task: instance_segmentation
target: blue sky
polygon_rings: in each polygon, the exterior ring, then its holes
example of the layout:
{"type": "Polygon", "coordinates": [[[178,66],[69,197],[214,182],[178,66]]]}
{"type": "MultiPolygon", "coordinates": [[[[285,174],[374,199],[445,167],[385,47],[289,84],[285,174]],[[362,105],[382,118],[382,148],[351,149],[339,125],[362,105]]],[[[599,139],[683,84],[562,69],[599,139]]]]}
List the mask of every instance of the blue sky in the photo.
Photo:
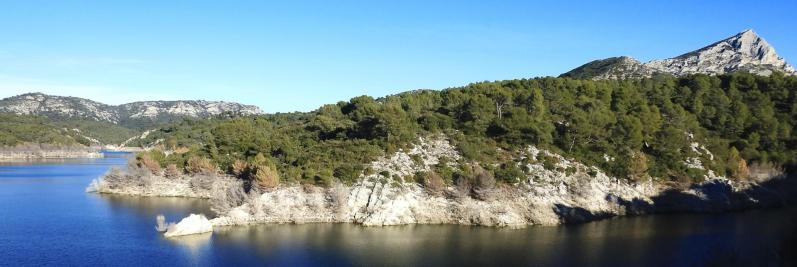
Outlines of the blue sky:
{"type": "Polygon", "coordinates": [[[32,91],[89,98],[111,104],[148,100],[196,99],[235,101],[259,106],[266,112],[310,111],[325,103],[332,103],[360,95],[382,96],[412,89],[440,89],[479,81],[557,75],[591,60],[627,54],[643,61],[675,56],[751,28],[770,42],[781,56],[793,63],[797,60],[797,1],[505,1],[320,1],[316,2],[294,1],[129,1],[0,1],[0,98],[32,91]]]}

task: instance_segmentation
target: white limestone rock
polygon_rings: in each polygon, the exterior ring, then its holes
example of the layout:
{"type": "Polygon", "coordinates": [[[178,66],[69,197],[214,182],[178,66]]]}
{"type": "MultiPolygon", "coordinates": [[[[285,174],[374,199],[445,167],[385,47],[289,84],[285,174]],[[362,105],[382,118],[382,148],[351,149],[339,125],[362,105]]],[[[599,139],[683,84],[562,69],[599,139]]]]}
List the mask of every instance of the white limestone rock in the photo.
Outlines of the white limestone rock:
{"type": "Polygon", "coordinates": [[[762,75],[769,75],[774,71],[779,71],[794,75],[795,69],[782,58],[777,55],[773,47],[765,40],[751,30],[747,30],[738,34],[695,51],[687,53],[677,57],[663,60],[655,60],[645,64],[648,68],[678,76],[701,73],[706,74],[721,74],[738,71],[745,71],[762,75]]]}
{"type": "Polygon", "coordinates": [[[167,230],[164,234],[165,237],[173,237],[206,233],[213,231],[213,226],[211,223],[204,215],[190,214],[189,216],[183,219],[176,224],[169,226],[167,230]]]}
{"type": "Polygon", "coordinates": [[[742,71],[767,76],[777,71],[790,75],[797,74],[794,68],[778,55],[770,44],[751,30],[746,30],[735,35],[697,50],[672,58],[660,60],[654,60],[644,63],[630,57],[617,57],[593,61],[560,75],[564,77],[581,78],[590,78],[595,80],[637,78],[651,77],[657,74],[670,74],[678,77],[693,74],[703,74],[716,75],[742,71]]]}

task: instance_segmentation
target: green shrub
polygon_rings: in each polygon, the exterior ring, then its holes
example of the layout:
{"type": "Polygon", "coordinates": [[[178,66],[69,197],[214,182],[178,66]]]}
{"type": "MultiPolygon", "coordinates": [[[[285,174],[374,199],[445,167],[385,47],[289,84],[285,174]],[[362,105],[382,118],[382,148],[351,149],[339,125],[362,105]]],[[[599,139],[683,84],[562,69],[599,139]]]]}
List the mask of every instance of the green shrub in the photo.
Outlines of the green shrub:
{"type": "Polygon", "coordinates": [[[526,177],[525,172],[513,162],[505,163],[500,166],[495,172],[495,176],[499,181],[507,183],[515,183],[519,182],[526,177]]]}

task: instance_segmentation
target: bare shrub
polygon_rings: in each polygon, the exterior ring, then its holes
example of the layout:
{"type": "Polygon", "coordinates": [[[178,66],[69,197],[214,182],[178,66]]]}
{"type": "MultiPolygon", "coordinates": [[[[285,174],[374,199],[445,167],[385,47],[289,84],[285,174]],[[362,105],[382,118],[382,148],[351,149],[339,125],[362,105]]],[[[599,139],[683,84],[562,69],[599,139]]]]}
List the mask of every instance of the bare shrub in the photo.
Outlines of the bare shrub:
{"type": "Polygon", "coordinates": [[[469,195],[477,199],[483,200],[492,199],[492,189],[496,186],[496,181],[493,174],[479,166],[480,165],[467,165],[463,166],[461,172],[457,174],[456,185],[458,197],[465,197],[469,195]]]}
{"type": "Polygon", "coordinates": [[[218,172],[216,165],[212,163],[209,159],[202,157],[193,156],[188,159],[186,167],[186,171],[189,173],[196,174],[200,173],[203,174],[213,174],[218,172]]]}
{"type": "Polygon", "coordinates": [[[135,164],[131,164],[126,171],[120,171],[112,176],[109,180],[106,176],[106,182],[113,184],[110,188],[121,188],[134,186],[145,187],[149,187],[152,183],[152,173],[148,169],[144,167],[140,167],[135,164]]]}
{"type": "Polygon", "coordinates": [[[496,181],[493,175],[489,171],[485,170],[479,166],[477,164],[474,168],[475,189],[484,190],[491,189],[496,185],[496,181]]]}
{"type": "Polygon", "coordinates": [[[431,172],[426,173],[422,176],[424,177],[423,182],[424,187],[430,192],[436,194],[441,192],[445,187],[445,183],[441,176],[432,170],[431,172]]]}
{"type": "Polygon", "coordinates": [[[137,182],[137,186],[147,188],[151,186],[153,182],[153,180],[152,176],[148,173],[147,173],[143,175],[133,175],[132,179],[133,178],[137,178],[139,179],[135,180],[137,182]]]}
{"type": "Polygon", "coordinates": [[[336,208],[340,212],[344,206],[345,207],[348,199],[349,193],[349,189],[343,184],[338,182],[328,189],[327,193],[330,200],[332,206],[336,208]]]}
{"type": "Polygon", "coordinates": [[[210,202],[211,206],[211,210],[217,214],[224,214],[236,207],[242,205],[247,198],[247,194],[242,186],[231,186],[224,190],[215,190],[214,194],[211,198],[210,202]]]}
{"type": "Polygon", "coordinates": [[[455,182],[456,188],[457,190],[455,191],[456,195],[456,197],[467,197],[470,193],[472,190],[473,186],[469,176],[462,175],[458,175],[455,182]]]}
{"type": "Polygon", "coordinates": [[[169,178],[174,178],[179,177],[182,173],[179,169],[175,164],[169,164],[164,171],[164,176],[168,177],[169,178]]]}
{"type": "Polygon", "coordinates": [[[186,153],[190,151],[190,149],[186,147],[178,147],[172,151],[174,152],[172,153],[177,154],[182,154],[186,153]]]}
{"type": "Polygon", "coordinates": [[[189,182],[190,186],[194,192],[198,192],[204,190],[211,190],[215,181],[215,177],[209,174],[194,174],[189,182]]]}
{"type": "Polygon", "coordinates": [[[123,171],[119,169],[114,167],[107,173],[102,177],[103,181],[111,188],[118,188],[122,186],[128,179],[123,171]]]}
{"type": "Polygon", "coordinates": [[[137,165],[140,167],[145,168],[151,173],[156,175],[160,175],[161,173],[161,167],[159,163],[155,160],[148,154],[142,154],[137,160],[137,165]]]}

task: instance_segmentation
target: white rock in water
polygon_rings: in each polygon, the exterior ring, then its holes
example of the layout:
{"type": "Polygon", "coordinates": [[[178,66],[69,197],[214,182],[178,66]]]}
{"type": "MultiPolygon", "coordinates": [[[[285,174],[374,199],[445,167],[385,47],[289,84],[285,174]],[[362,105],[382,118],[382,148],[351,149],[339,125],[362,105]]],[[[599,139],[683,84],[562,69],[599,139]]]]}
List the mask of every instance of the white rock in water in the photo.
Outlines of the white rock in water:
{"type": "Polygon", "coordinates": [[[203,215],[191,214],[191,215],[183,219],[178,223],[176,225],[170,226],[164,235],[166,237],[170,237],[188,235],[213,232],[212,225],[208,219],[203,215]]]}

